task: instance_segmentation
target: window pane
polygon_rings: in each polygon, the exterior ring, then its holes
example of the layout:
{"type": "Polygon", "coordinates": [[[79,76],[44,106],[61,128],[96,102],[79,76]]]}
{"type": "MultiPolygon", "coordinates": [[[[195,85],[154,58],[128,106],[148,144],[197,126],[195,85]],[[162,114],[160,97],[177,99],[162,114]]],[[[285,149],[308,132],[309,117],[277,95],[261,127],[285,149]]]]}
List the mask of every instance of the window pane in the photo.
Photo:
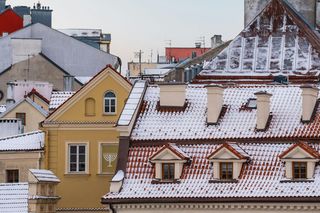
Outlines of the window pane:
{"type": "Polygon", "coordinates": [[[76,164],[77,163],[70,163],[70,171],[77,171],[76,164]]]}
{"type": "Polygon", "coordinates": [[[72,153],[76,154],[77,152],[77,146],[70,146],[70,153],[72,153]]]}
{"type": "Polygon", "coordinates": [[[115,112],[115,107],[113,106],[112,105],[110,113],[111,112],[115,112]]]}
{"type": "Polygon", "coordinates": [[[70,162],[75,163],[76,163],[77,159],[77,155],[70,155],[70,162]]]}
{"type": "Polygon", "coordinates": [[[79,155],[79,161],[80,163],[84,163],[85,161],[85,155],[79,155]]]}
{"type": "Polygon", "coordinates": [[[79,163],[79,171],[85,171],[85,163],[79,163]]]}
{"type": "Polygon", "coordinates": [[[85,146],[79,146],[79,154],[85,154],[85,146]]]}
{"type": "Polygon", "coordinates": [[[114,93],[112,92],[107,92],[105,95],[106,99],[108,96],[108,98],[112,97],[116,97],[114,93]]]}
{"type": "Polygon", "coordinates": [[[233,177],[233,163],[220,163],[220,179],[232,179],[233,177]]]}

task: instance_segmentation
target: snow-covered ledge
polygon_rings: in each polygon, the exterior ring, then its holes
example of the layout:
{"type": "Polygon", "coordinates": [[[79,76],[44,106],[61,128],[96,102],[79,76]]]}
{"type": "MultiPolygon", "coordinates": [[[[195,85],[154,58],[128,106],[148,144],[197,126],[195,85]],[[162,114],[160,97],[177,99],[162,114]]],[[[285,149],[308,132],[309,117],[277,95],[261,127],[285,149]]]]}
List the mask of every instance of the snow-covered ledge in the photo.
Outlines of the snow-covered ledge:
{"type": "Polygon", "coordinates": [[[124,172],[121,170],[120,169],[112,179],[110,185],[110,192],[113,193],[119,193],[123,183],[124,177],[124,172]]]}

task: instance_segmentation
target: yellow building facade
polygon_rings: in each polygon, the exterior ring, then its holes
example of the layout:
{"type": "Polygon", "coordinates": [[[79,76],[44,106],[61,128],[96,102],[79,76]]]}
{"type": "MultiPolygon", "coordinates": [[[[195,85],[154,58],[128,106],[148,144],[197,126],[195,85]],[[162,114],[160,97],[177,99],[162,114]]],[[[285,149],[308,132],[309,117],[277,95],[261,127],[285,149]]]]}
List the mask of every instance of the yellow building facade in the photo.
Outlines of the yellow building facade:
{"type": "Polygon", "coordinates": [[[90,211],[101,212],[105,212],[100,202],[101,196],[104,195],[115,170],[118,150],[118,139],[119,135],[115,129],[115,125],[120,115],[125,103],[131,89],[131,84],[118,73],[109,66],[98,74],[83,87],[52,113],[42,124],[42,130],[46,131],[45,162],[46,168],[54,172],[61,181],[57,189],[57,194],[62,197],[58,204],[58,210],[61,212],[71,212],[76,211],[85,212],[90,211]]]}

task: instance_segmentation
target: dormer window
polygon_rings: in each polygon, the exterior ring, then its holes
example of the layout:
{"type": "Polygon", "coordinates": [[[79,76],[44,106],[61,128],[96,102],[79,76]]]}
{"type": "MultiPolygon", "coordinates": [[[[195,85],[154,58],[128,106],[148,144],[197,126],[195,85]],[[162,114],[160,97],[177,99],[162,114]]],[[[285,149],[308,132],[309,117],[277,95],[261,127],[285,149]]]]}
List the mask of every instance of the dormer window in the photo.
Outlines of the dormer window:
{"type": "Polygon", "coordinates": [[[293,171],[293,178],[296,179],[306,179],[307,177],[307,162],[294,162],[292,163],[293,171]]]}
{"type": "Polygon", "coordinates": [[[220,162],[220,179],[223,180],[232,180],[233,178],[233,162],[220,162]]]}
{"type": "Polygon", "coordinates": [[[181,175],[185,164],[190,160],[189,156],[184,153],[177,145],[170,143],[162,147],[155,153],[150,157],[150,162],[154,165],[155,171],[155,176],[153,182],[154,183],[179,182],[180,178],[181,180],[181,175]]]}
{"type": "Polygon", "coordinates": [[[246,108],[251,109],[257,109],[257,99],[251,98],[252,99],[248,99],[248,101],[246,105],[246,108]]]}
{"type": "Polygon", "coordinates": [[[213,177],[211,181],[215,182],[216,181],[235,181],[239,178],[241,170],[242,170],[243,163],[246,163],[249,159],[249,155],[236,143],[226,143],[221,145],[210,155],[207,158],[212,164],[213,171],[212,176],[213,177]]]}
{"type": "Polygon", "coordinates": [[[306,143],[304,142],[300,142],[293,145],[283,152],[279,157],[285,164],[285,179],[288,180],[296,180],[313,179],[313,177],[315,169],[315,165],[318,161],[319,163],[320,155],[320,154],[306,143]]]}

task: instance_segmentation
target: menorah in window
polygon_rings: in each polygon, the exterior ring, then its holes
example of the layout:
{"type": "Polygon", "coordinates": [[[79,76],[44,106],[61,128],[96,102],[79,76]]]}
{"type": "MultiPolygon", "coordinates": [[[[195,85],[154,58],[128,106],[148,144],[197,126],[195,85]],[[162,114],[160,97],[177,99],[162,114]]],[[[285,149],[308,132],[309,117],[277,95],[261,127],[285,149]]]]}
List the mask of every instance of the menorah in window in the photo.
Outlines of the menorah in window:
{"type": "Polygon", "coordinates": [[[105,153],[104,152],[103,157],[108,163],[108,166],[106,167],[112,167],[112,162],[116,160],[117,158],[117,153],[105,153]]]}

